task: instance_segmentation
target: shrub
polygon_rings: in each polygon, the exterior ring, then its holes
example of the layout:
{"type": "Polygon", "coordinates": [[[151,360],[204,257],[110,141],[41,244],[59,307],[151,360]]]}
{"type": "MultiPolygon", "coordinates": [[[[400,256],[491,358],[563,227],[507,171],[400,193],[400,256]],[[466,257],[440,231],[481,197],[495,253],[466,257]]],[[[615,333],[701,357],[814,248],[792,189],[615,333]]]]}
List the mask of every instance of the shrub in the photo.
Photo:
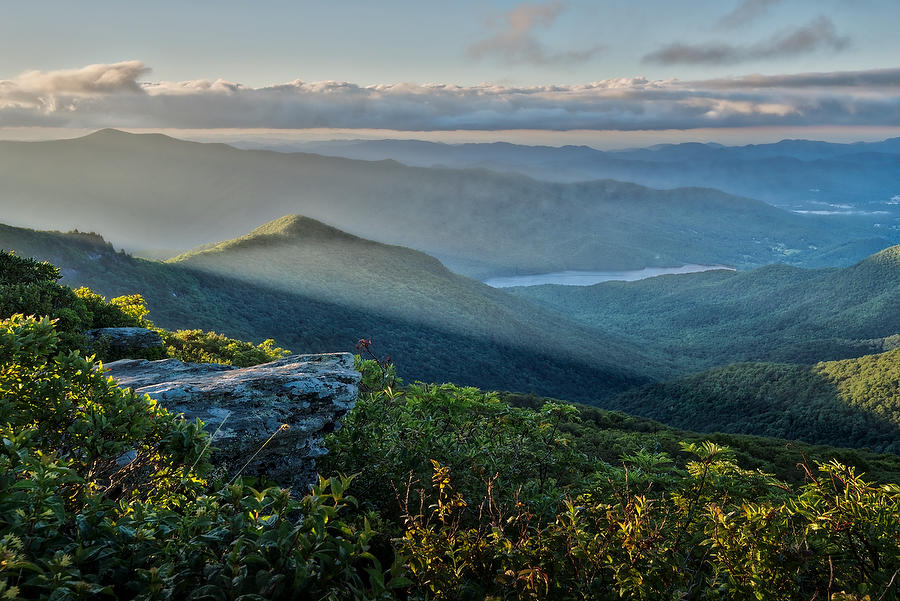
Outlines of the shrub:
{"type": "MultiPolygon", "coordinates": [[[[683,443],[677,457],[647,449],[624,455],[616,466],[588,454],[576,408],[560,403],[538,403],[535,410],[511,407],[492,394],[448,384],[397,386],[381,362],[359,359],[366,387],[342,428],[328,439],[331,454],[324,459],[327,469],[359,472],[356,480],[367,493],[362,501],[386,519],[385,527],[406,559],[411,583],[408,594],[415,599],[860,599],[898,599],[900,593],[900,489],[895,485],[875,485],[860,478],[854,470],[834,461],[808,468],[805,482],[793,487],[761,471],[740,468],[730,448],[708,442],[683,443]],[[380,379],[388,385],[379,391],[373,388],[380,379]]],[[[612,440],[631,433],[605,433],[612,440]]]]}
{"type": "Polygon", "coordinates": [[[0,594],[9,599],[53,598],[184,599],[373,599],[389,597],[388,588],[403,583],[400,563],[383,567],[368,548],[374,533],[365,519],[350,512],[357,501],[344,493],[350,478],[321,479],[310,495],[298,500],[279,488],[255,490],[239,481],[223,487],[210,487],[204,479],[210,442],[200,422],[188,422],[162,408],[153,399],[120,389],[77,351],[58,352],[59,337],[51,320],[16,315],[0,322],[0,522],[0,594]]]}
{"type": "Polygon", "coordinates": [[[181,330],[173,332],[160,329],[159,331],[163,338],[167,356],[187,362],[207,363],[207,362],[244,367],[277,360],[291,353],[287,350],[275,346],[274,340],[268,339],[257,345],[227,337],[221,334],[199,330],[181,330]]]}

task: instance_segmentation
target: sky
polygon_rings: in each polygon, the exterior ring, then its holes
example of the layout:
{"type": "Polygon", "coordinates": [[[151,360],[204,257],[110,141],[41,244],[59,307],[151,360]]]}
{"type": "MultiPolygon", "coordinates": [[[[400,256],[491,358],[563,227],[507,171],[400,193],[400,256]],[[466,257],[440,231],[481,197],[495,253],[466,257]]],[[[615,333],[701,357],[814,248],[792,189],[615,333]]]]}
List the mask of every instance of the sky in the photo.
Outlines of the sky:
{"type": "Polygon", "coordinates": [[[211,1],[135,3],[84,0],[79,2],[49,0],[39,3],[0,3],[0,138],[63,137],[108,126],[141,131],[195,132],[194,136],[269,136],[350,135],[460,140],[521,138],[549,143],[579,140],[756,140],[764,138],[876,139],[900,134],[900,3],[895,0],[616,0],[478,1],[211,1]]]}

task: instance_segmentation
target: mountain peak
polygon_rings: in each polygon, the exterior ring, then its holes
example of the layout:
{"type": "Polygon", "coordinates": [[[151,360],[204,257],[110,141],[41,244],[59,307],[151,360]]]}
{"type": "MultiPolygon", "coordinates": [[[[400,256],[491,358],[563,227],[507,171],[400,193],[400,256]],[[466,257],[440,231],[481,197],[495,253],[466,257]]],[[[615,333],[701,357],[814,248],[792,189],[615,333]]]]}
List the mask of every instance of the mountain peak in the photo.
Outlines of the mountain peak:
{"type": "Polygon", "coordinates": [[[134,134],[113,128],[104,128],[83,136],[84,139],[99,139],[120,138],[128,136],[133,136],[134,134]]]}
{"type": "Polygon", "coordinates": [[[310,238],[350,238],[354,236],[316,220],[299,214],[290,214],[263,224],[252,231],[245,237],[252,238],[267,236],[280,236],[310,238]]]}
{"type": "Polygon", "coordinates": [[[168,142],[170,143],[193,144],[192,142],[175,138],[161,133],[134,133],[112,128],[103,128],[80,138],[75,138],[78,140],[110,145],[134,145],[139,142],[162,143],[168,142]]]}
{"type": "Polygon", "coordinates": [[[333,241],[351,242],[356,241],[362,241],[362,239],[308,217],[297,214],[289,214],[261,225],[247,234],[240,237],[194,249],[169,260],[171,262],[176,262],[220,252],[257,247],[264,247],[274,244],[311,242],[322,243],[333,241]]]}

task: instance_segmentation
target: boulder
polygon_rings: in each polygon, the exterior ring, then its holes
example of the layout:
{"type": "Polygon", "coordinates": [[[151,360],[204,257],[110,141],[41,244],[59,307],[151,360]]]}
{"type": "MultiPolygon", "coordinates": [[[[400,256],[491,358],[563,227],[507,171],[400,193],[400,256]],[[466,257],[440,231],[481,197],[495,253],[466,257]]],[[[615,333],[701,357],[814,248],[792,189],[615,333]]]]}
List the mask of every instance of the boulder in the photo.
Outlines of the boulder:
{"type": "Polygon", "coordinates": [[[162,347],[163,341],[160,335],[157,331],[139,327],[111,327],[109,328],[99,328],[86,331],[85,334],[94,346],[99,342],[103,345],[105,352],[112,355],[119,356],[136,353],[148,349],[162,347]]]}
{"type": "Polygon", "coordinates": [[[210,434],[214,433],[212,462],[225,470],[229,478],[239,473],[250,476],[267,476],[282,486],[292,488],[296,494],[304,494],[316,478],[315,458],[324,454],[323,436],[339,427],[339,419],[355,405],[361,375],[353,367],[353,356],[346,353],[289,356],[270,363],[244,368],[212,364],[191,364],[172,359],[156,361],[126,359],[105,364],[105,369],[120,385],[149,395],[171,411],[182,413],[188,419],[201,418],[210,434]]]}

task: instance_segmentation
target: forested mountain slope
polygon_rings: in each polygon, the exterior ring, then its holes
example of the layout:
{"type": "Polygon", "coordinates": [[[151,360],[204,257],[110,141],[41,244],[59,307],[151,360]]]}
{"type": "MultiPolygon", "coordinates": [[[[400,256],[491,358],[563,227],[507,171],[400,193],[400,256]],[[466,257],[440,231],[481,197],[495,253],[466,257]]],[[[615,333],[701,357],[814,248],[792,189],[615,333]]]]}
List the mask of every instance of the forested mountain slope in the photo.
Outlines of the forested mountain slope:
{"type": "MultiPolygon", "coordinates": [[[[900,347],[883,353],[807,366],[769,363],[744,363],[731,365],[626,392],[611,401],[609,407],[659,420],[677,427],[689,427],[711,432],[733,432],[792,439],[815,443],[869,448],[881,452],[900,453],[900,347]]],[[[893,341],[900,346],[900,336],[893,341]]]]}
{"type": "Polygon", "coordinates": [[[561,351],[563,347],[556,341],[576,335],[575,328],[530,302],[514,298],[475,280],[452,273],[433,257],[404,247],[387,245],[359,238],[300,215],[289,215],[261,226],[248,235],[176,257],[167,263],[199,271],[237,278],[257,285],[374,311],[415,322],[462,330],[501,341],[523,343],[524,339],[512,340],[510,326],[518,323],[517,335],[540,339],[543,346],[561,351]],[[552,324],[552,328],[534,328],[535,323],[552,324]]]}
{"type": "Polygon", "coordinates": [[[871,227],[787,212],[761,202],[700,187],[661,191],[621,182],[549,183],[521,175],[474,169],[413,168],[391,161],[369,162],[307,154],[235,149],[226,145],[185,142],[157,134],[137,135],[105,130],[79,139],[42,142],[0,142],[0,208],[7,223],[46,228],[100,230],[115,244],[129,249],[188,248],[241,235],[261,223],[290,213],[301,213],[362,237],[422,250],[473,276],[568,269],[636,268],[697,263],[749,266],[778,262],[802,263],[827,249],[875,235],[871,227]]]}
{"type": "Polygon", "coordinates": [[[451,381],[478,386],[564,396],[589,403],[669,370],[639,348],[595,329],[574,327],[558,316],[479,283],[450,273],[437,261],[418,252],[365,241],[303,218],[291,217],[271,225],[246,238],[172,264],[136,259],[115,250],[96,234],[64,234],[0,226],[0,247],[53,262],[61,268],[64,284],[88,286],[107,296],[143,293],[155,324],[171,329],[200,328],[258,342],[269,337],[294,352],[352,351],[359,338],[373,339],[377,353],[389,354],[408,380],[451,381]],[[212,271],[214,259],[222,257],[234,262],[235,270],[212,271]],[[591,350],[602,343],[607,351],[598,355],[591,350]]]}
{"type": "Polygon", "coordinates": [[[744,272],[714,271],[694,274],[662,276],[635,282],[608,282],[589,287],[539,286],[506,289],[512,294],[554,309],[588,326],[597,324],[628,335],[679,363],[685,372],[738,361],[769,361],[805,363],[853,357],[885,350],[884,339],[900,332],[900,246],[893,246],[847,268],[811,270],[775,265],[744,272]]]}

